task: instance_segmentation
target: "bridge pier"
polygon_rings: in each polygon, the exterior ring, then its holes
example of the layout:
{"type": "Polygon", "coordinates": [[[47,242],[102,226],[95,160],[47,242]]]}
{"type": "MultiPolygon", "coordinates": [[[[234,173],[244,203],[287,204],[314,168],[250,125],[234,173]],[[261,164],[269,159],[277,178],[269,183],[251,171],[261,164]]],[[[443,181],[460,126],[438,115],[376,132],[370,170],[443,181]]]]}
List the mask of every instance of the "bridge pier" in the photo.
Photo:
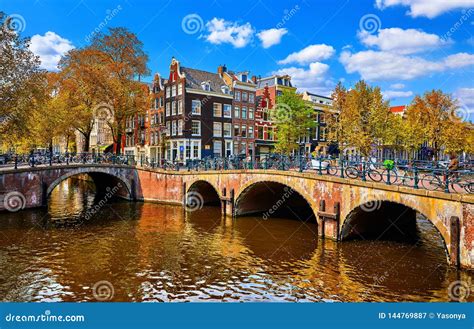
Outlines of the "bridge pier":
{"type": "Polygon", "coordinates": [[[231,189],[230,194],[227,198],[227,188],[224,188],[222,191],[221,204],[221,208],[223,216],[228,216],[233,218],[235,215],[235,194],[234,189],[231,189]]]}
{"type": "Polygon", "coordinates": [[[318,224],[318,235],[322,238],[328,238],[335,241],[340,241],[340,203],[338,202],[334,203],[333,212],[326,212],[326,203],[324,199],[320,200],[319,210],[317,214],[319,219],[318,224]]]}

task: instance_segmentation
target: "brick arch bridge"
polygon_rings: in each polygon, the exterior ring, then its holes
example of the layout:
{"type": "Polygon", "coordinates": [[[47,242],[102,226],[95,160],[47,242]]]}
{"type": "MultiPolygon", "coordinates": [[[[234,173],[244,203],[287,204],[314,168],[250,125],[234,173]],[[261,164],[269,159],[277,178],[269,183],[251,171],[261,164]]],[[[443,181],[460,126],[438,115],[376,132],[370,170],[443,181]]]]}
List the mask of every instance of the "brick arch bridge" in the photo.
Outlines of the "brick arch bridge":
{"type": "MultiPolygon", "coordinates": [[[[450,194],[355,180],[330,176],[320,176],[314,173],[302,173],[290,171],[260,170],[195,171],[169,171],[146,169],[127,166],[99,165],[71,165],[61,166],[0,170],[0,195],[5,196],[8,192],[17,191],[25,196],[26,208],[44,205],[50,193],[62,180],[76,175],[89,174],[100,188],[120,185],[116,195],[127,199],[187,205],[187,194],[198,193],[204,203],[221,204],[223,214],[239,216],[255,213],[259,213],[269,217],[287,208],[302,220],[313,220],[317,222],[319,236],[339,240],[356,238],[360,235],[377,239],[381,232],[389,233],[408,232],[414,227],[416,213],[422,214],[436,227],[445,243],[448,261],[452,264],[474,269],[474,197],[470,195],[450,194]],[[387,222],[379,218],[388,218],[387,222]]],[[[4,206],[4,202],[0,202],[0,211],[4,206]]]]}

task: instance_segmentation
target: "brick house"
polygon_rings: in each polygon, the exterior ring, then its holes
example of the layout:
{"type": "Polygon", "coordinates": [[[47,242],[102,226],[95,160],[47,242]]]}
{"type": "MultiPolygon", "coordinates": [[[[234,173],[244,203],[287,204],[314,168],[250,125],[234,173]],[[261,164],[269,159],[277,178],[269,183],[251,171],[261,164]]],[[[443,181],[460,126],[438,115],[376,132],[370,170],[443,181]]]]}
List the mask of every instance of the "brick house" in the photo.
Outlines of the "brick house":
{"type": "Polygon", "coordinates": [[[237,73],[230,71],[224,66],[218,66],[218,73],[230,89],[233,96],[232,109],[232,124],[233,146],[233,150],[232,154],[237,155],[243,155],[252,158],[255,154],[255,124],[256,100],[256,77],[250,78],[248,72],[241,72],[237,73]]]}
{"type": "Polygon", "coordinates": [[[270,112],[277,102],[277,97],[281,95],[285,90],[290,91],[296,91],[296,88],[291,85],[291,77],[287,75],[274,75],[266,78],[261,78],[257,80],[257,88],[256,93],[258,106],[255,117],[255,152],[256,156],[264,156],[269,153],[273,152],[275,141],[275,128],[270,117],[270,112]]]}
{"type": "Polygon", "coordinates": [[[184,162],[189,159],[198,159],[209,156],[223,156],[232,154],[232,103],[233,97],[229,88],[218,74],[180,66],[180,62],[173,58],[171,62],[169,78],[165,85],[165,120],[167,140],[165,157],[167,160],[184,162]]]}

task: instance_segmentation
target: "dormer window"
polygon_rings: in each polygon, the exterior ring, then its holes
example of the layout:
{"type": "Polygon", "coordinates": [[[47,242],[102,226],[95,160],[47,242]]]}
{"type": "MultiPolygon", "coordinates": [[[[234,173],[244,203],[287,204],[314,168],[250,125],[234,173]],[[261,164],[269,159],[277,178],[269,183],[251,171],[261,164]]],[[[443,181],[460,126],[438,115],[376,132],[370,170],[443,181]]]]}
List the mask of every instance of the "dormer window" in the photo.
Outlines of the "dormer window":
{"type": "Polygon", "coordinates": [[[222,93],[227,94],[229,94],[229,87],[224,85],[225,86],[221,86],[221,89],[222,93]]]}
{"type": "Polygon", "coordinates": [[[246,74],[242,74],[241,77],[241,81],[243,82],[247,82],[247,78],[248,79],[246,74]]]}
{"type": "Polygon", "coordinates": [[[204,82],[203,83],[202,81],[201,86],[204,91],[211,91],[210,82],[208,81],[204,82]]]}

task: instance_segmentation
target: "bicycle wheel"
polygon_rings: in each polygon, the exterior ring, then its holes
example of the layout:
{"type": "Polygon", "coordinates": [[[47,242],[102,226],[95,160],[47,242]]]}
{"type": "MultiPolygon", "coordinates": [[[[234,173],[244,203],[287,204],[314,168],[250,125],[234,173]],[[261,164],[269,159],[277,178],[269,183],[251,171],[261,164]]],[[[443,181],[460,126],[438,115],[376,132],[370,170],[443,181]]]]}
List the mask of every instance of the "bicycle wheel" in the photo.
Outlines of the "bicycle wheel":
{"type": "Polygon", "coordinates": [[[327,173],[330,175],[334,176],[338,174],[339,170],[336,166],[332,166],[330,164],[327,168],[327,173]]]}
{"type": "Polygon", "coordinates": [[[377,170],[368,170],[367,175],[370,179],[371,180],[375,182],[381,182],[383,177],[377,170]]]}
{"type": "Polygon", "coordinates": [[[347,167],[344,172],[345,172],[345,175],[350,178],[355,179],[359,177],[359,172],[357,168],[352,166],[351,167],[347,167]]]}
{"type": "Polygon", "coordinates": [[[470,181],[468,182],[464,185],[464,187],[465,191],[470,194],[474,194],[474,182],[470,181]]]}
{"type": "Polygon", "coordinates": [[[384,183],[390,182],[390,184],[395,184],[398,180],[398,175],[396,171],[394,170],[384,169],[381,175],[381,181],[382,179],[384,183]]]}
{"type": "Polygon", "coordinates": [[[423,188],[424,188],[428,190],[436,190],[441,189],[441,188],[443,185],[441,179],[437,176],[433,174],[425,174],[427,175],[423,176],[421,180],[423,188]]]}

